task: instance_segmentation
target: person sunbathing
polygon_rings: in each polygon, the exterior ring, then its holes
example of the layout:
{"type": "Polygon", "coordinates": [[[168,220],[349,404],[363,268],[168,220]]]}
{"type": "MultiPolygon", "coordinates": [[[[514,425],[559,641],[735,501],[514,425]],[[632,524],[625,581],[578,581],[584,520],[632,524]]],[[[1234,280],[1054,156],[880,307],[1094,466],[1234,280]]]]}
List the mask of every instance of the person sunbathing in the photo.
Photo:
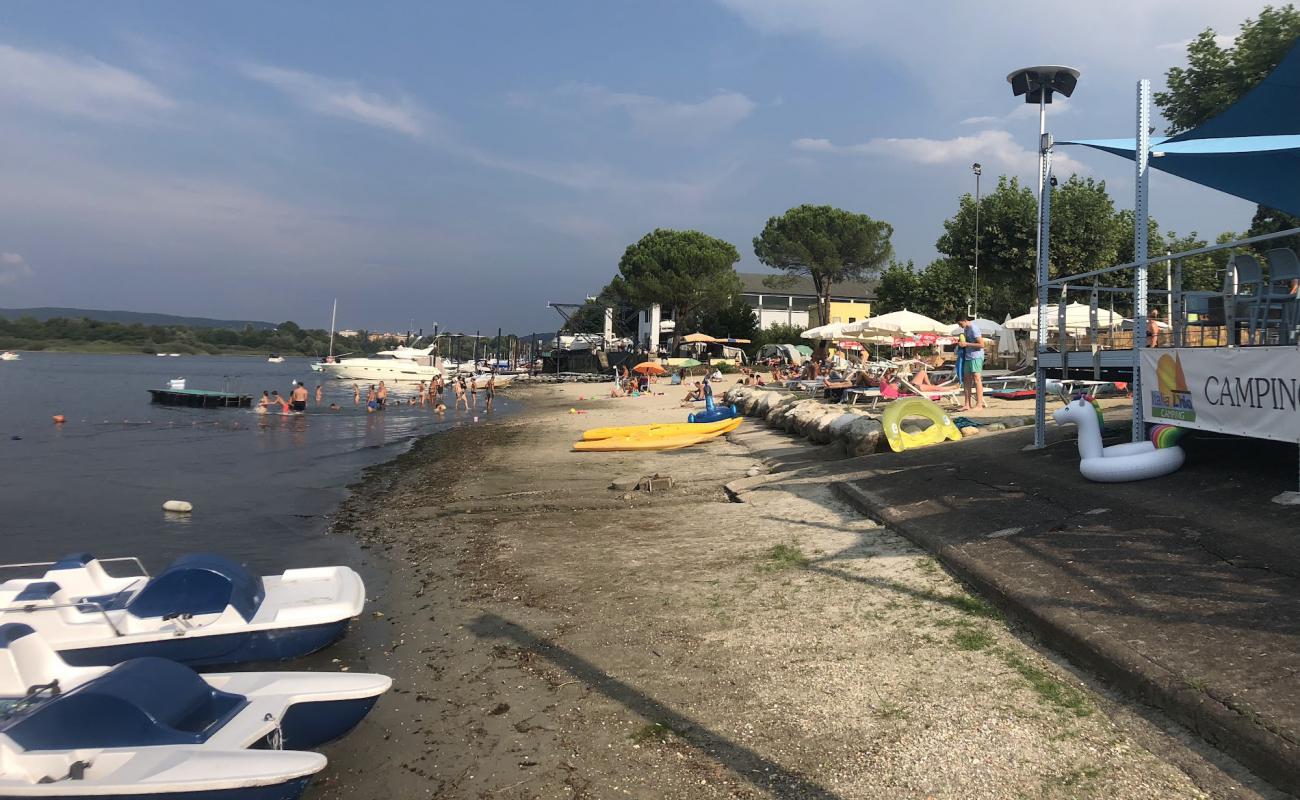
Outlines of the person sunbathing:
{"type": "Polygon", "coordinates": [[[703,399],[702,382],[696,381],[692,390],[688,391],[681,404],[684,406],[703,399]]]}
{"type": "Polygon", "coordinates": [[[923,368],[919,368],[911,377],[910,381],[918,390],[937,390],[939,387],[931,382],[928,375],[928,371],[923,368]]]}

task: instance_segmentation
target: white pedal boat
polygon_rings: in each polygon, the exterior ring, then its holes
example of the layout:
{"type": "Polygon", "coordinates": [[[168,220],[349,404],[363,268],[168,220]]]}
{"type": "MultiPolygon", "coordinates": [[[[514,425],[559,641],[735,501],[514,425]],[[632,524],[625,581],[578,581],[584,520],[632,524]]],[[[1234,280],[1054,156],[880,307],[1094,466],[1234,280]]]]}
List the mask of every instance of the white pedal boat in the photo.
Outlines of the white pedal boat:
{"type": "MultiPolygon", "coordinates": [[[[78,692],[125,698],[144,710],[152,720],[188,733],[201,733],[204,745],[221,749],[271,749],[310,750],[341,737],[358,725],[393,681],[380,674],[329,672],[252,672],[199,674],[186,665],[150,657],[130,660],[113,667],[68,665],[31,627],[20,623],[0,624],[0,727],[14,707],[35,706],[78,692]]],[[[54,712],[53,717],[66,717],[69,712],[54,712]]],[[[86,700],[68,705],[85,705],[86,700]]]]}
{"type": "Polygon", "coordinates": [[[351,618],[359,614],[364,604],[364,584],[354,570],[339,566],[287,570],[279,576],[256,577],[232,560],[213,555],[184,555],[158,575],[150,578],[136,558],[98,560],[88,554],[77,554],[46,564],[18,564],[5,567],[49,567],[39,579],[12,579],[0,584],[0,623],[20,622],[33,628],[67,663],[78,666],[113,665],[131,658],[155,656],[193,665],[207,666],[292,659],[315,651],[341,638],[351,618]],[[140,574],[127,577],[111,577],[102,564],[115,561],[134,562],[140,574]]]}
{"type": "Polygon", "coordinates": [[[358,722],[392,682],[383,675],[312,673],[259,673],[199,675],[184,665],[158,658],[134,659],[114,667],[75,667],[67,665],[28,625],[9,623],[0,626],[0,719],[0,799],[50,797],[75,800],[292,800],[300,796],[311,776],[325,767],[326,759],[318,754],[278,748],[315,746],[343,734],[358,722]]]}

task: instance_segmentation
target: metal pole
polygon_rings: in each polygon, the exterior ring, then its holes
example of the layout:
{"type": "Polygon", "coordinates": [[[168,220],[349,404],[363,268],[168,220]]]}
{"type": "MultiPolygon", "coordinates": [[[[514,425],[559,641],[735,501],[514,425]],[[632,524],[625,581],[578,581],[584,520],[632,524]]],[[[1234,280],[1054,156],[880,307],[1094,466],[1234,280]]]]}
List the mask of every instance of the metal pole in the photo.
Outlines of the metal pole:
{"type": "Polygon", "coordinates": [[[1144,402],[1141,375],[1142,355],[1146,340],[1148,274],[1148,216],[1150,108],[1150,82],[1144,78],[1137,83],[1137,128],[1135,162],[1135,218],[1134,249],[1136,266],[1134,272],[1134,309],[1132,361],[1133,371],[1133,402],[1132,441],[1145,441],[1144,402]]]}
{"type": "Polygon", "coordinates": [[[975,237],[974,260],[974,275],[973,310],[972,317],[978,318],[979,261],[980,245],[980,183],[981,171],[976,163],[975,176],[976,180],[975,201],[975,237]]]}
{"type": "Polygon", "coordinates": [[[331,317],[331,324],[329,346],[329,355],[332,361],[333,350],[333,346],[335,334],[336,315],[337,309],[337,298],[334,298],[331,317]]]}
{"type": "Polygon", "coordinates": [[[1050,189],[1048,185],[1051,153],[1046,134],[1045,117],[1045,101],[1047,88],[1043,87],[1039,105],[1040,132],[1039,137],[1039,214],[1037,235],[1036,300],[1035,312],[1038,318],[1036,338],[1035,371],[1036,380],[1035,401],[1035,447],[1045,447],[1045,416],[1046,412],[1045,371],[1042,365],[1042,356],[1046,349],[1047,326],[1046,321],[1047,311],[1048,251],[1050,236],[1050,189]]]}

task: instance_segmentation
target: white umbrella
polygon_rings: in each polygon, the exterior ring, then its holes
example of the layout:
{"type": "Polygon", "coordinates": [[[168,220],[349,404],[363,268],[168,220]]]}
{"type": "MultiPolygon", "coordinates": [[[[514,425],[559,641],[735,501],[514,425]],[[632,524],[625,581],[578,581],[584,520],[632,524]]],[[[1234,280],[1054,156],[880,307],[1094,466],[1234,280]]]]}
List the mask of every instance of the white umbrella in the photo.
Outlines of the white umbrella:
{"type": "MultiPolygon", "coordinates": [[[[987,319],[979,318],[971,321],[976,325],[983,336],[996,338],[998,342],[998,355],[1011,355],[1018,352],[1013,331],[1003,325],[987,319]]],[[[948,334],[955,336],[961,334],[962,328],[958,325],[953,325],[948,334]]]]}
{"type": "Polygon", "coordinates": [[[806,330],[801,333],[801,338],[813,340],[830,340],[848,338],[852,338],[852,336],[846,336],[843,330],[847,327],[847,323],[832,323],[816,327],[806,330]]]}
{"type": "MultiPolygon", "coordinates": [[[[1090,306],[1075,302],[1066,305],[1066,329],[1070,332],[1087,331],[1091,326],[1090,319],[1091,313],[1090,306]]],[[[1035,310],[1005,322],[1004,327],[1013,330],[1037,330],[1039,312],[1035,310]]],[[[1123,323],[1123,317],[1103,308],[1097,308],[1097,329],[1104,330],[1119,328],[1123,323]]],[[[1045,307],[1047,328],[1050,330],[1059,328],[1059,305],[1049,305],[1045,307]]]]}
{"type": "Polygon", "coordinates": [[[905,310],[891,312],[850,324],[845,327],[844,333],[859,334],[863,332],[883,332],[910,335],[925,333],[944,334],[948,332],[950,326],[927,316],[905,310]]]}

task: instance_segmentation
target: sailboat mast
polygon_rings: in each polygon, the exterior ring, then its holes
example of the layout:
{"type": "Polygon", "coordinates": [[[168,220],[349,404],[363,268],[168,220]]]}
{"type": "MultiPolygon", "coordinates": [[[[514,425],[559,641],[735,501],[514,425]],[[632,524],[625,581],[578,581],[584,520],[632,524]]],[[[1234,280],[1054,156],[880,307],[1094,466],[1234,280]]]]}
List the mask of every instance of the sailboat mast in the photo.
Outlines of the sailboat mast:
{"type": "Polygon", "coordinates": [[[332,360],[333,354],[333,345],[335,333],[335,329],[337,306],[337,298],[334,298],[331,318],[331,325],[329,345],[329,355],[332,360]]]}

